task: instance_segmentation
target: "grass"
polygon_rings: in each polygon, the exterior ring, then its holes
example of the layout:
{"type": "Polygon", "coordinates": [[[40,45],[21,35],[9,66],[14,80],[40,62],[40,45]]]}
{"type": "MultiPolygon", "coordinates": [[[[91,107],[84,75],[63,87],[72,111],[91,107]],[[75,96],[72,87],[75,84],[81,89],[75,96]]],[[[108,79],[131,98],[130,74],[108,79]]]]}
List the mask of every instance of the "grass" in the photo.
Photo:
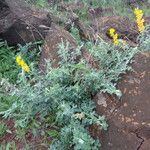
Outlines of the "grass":
{"type": "Polygon", "coordinates": [[[16,64],[15,63],[15,53],[13,48],[9,47],[8,46],[6,42],[0,41],[0,79],[3,78],[9,79],[9,80],[11,83],[15,83],[16,79],[17,81],[18,72],[18,68],[16,64]]]}
{"type": "Polygon", "coordinates": [[[7,128],[5,124],[1,122],[0,123],[0,138],[4,136],[7,131],[7,128]]]}

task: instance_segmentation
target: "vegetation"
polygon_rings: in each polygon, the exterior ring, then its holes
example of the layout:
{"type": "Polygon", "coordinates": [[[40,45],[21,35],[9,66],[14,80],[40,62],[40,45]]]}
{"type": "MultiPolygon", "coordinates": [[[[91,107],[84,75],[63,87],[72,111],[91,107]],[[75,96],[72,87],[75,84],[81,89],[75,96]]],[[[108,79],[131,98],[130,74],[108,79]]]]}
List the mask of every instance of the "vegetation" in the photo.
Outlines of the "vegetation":
{"type": "Polygon", "coordinates": [[[15,57],[14,50],[10,47],[8,47],[7,43],[2,41],[0,43],[0,65],[1,63],[0,68],[0,78],[9,78],[10,82],[15,82],[17,79],[18,70],[16,65],[15,64],[15,57]]]}
{"type": "MultiPolygon", "coordinates": [[[[53,138],[53,142],[49,144],[47,140],[45,143],[49,145],[49,150],[68,150],[72,149],[77,150],[99,150],[101,145],[98,139],[94,139],[90,134],[88,129],[92,125],[96,125],[101,130],[107,130],[108,126],[104,116],[99,116],[95,110],[95,104],[93,100],[94,95],[98,92],[113,94],[119,97],[123,96],[121,92],[117,87],[117,81],[120,79],[121,75],[125,73],[131,69],[130,64],[132,59],[136,54],[150,49],[150,44],[149,27],[146,27],[140,35],[138,39],[138,46],[134,48],[127,44],[125,46],[118,41],[118,35],[113,27],[110,31],[111,36],[112,35],[114,43],[110,44],[100,39],[94,43],[91,41],[85,43],[81,42],[78,33],[76,29],[72,28],[72,35],[76,40],[78,44],[77,48],[71,52],[69,52],[70,44],[68,41],[62,41],[59,45],[59,49],[58,54],[60,58],[59,67],[54,69],[52,66],[52,60],[48,60],[45,75],[41,74],[37,68],[38,57],[40,53],[40,48],[37,46],[34,51],[30,51],[30,47],[34,45],[38,45],[38,43],[33,44],[29,43],[24,46],[20,45],[17,52],[12,48],[9,47],[6,42],[1,41],[0,44],[0,113],[4,118],[11,118],[15,119],[15,126],[17,130],[18,137],[21,137],[25,142],[28,148],[33,147],[26,143],[25,135],[30,129],[34,135],[38,135],[42,127],[44,128],[42,135],[53,138]],[[82,55],[82,49],[83,47],[87,49],[89,54],[96,63],[96,67],[93,67],[82,55]]],[[[7,149],[12,148],[16,149],[15,143],[7,143],[9,144],[0,146],[1,149],[7,149]]],[[[2,122],[0,125],[0,137],[4,135],[7,129],[2,122]]],[[[102,1],[103,6],[111,5],[112,2],[108,1],[102,1]]],[[[95,6],[100,5],[97,0],[93,0],[92,5],[95,6]]],[[[42,1],[38,1],[39,6],[43,7],[46,5],[42,1]]],[[[77,13],[85,19],[85,15],[82,11],[77,13]]],[[[117,5],[117,1],[114,1],[113,6],[117,5]]],[[[86,0],[83,2],[89,4],[86,0]]]]}
{"type": "Polygon", "coordinates": [[[4,136],[6,132],[7,128],[4,123],[0,122],[0,137],[4,136]]]}

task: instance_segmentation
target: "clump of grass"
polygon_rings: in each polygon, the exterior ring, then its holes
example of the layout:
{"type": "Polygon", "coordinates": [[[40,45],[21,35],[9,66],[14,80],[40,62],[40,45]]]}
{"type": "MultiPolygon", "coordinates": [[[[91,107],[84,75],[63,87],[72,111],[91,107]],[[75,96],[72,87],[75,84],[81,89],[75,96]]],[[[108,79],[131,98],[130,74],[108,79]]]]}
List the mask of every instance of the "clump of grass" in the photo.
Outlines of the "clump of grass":
{"type": "Polygon", "coordinates": [[[6,134],[7,130],[7,128],[5,124],[1,122],[0,123],[0,137],[2,137],[6,134]]]}
{"type": "Polygon", "coordinates": [[[15,63],[15,54],[14,49],[8,46],[6,42],[0,41],[0,78],[4,78],[9,79],[10,82],[15,83],[17,79],[18,73],[18,69],[15,63]]]}

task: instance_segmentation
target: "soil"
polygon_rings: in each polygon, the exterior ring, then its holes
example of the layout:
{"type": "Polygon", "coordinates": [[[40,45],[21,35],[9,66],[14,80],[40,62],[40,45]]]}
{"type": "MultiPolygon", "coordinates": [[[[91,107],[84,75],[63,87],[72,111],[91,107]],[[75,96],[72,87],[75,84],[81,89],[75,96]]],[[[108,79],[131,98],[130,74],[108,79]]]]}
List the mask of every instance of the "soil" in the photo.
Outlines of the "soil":
{"type": "Polygon", "coordinates": [[[46,138],[41,135],[42,129],[39,129],[39,131],[37,135],[38,136],[34,136],[30,130],[26,133],[24,138],[26,139],[24,140],[22,135],[20,139],[20,135],[17,132],[15,126],[14,121],[13,119],[9,119],[5,120],[1,118],[0,121],[4,123],[6,125],[7,129],[8,130],[12,132],[8,132],[2,137],[0,137],[0,144],[3,145],[7,145],[8,143],[12,143],[12,142],[16,144],[16,146],[17,150],[21,150],[24,149],[26,144],[30,145],[31,147],[31,149],[38,150],[47,150],[48,148],[48,144],[46,143],[51,143],[52,139],[53,138],[47,138],[46,136],[46,138]]]}

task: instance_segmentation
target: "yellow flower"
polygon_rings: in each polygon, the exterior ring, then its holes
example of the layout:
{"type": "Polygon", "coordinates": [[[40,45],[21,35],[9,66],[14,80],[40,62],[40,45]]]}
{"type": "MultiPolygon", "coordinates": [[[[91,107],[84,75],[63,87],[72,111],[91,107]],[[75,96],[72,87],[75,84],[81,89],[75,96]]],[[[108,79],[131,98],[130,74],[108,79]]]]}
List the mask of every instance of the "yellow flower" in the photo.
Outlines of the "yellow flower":
{"type": "Polygon", "coordinates": [[[22,55],[18,55],[16,58],[16,62],[24,71],[29,73],[30,72],[30,68],[29,67],[25,62],[21,56],[22,55]]]}
{"type": "Polygon", "coordinates": [[[136,17],[136,21],[138,28],[139,32],[143,32],[145,28],[144,23],[143,15],[144,15],[142,10],[138,8],[135,8],[134,11],[134,13],[136,17]]]}
{"type": "Polygon", "coordinates": [[[119,44],[118,38],[118,34],[116,33],[113,37],[114,44],[117,45],[119,44]]]}
{"type": "Polygon", "coordinates": [[[110,28],[109,31],[110,36],[113,37],[114,34],[116,30],[114,28],[110,28]]]}
{"type": "Polygon", "coordinates": [[[137,8],[134,9],[134,14],[135,14],[137,18],[143,17],[143,11],[141,9],[137,8]]]}
{"type": "Polygon", "coordinates": [[[118,34],[114,32],[116,32],[117,31],[113,28],[110,28],[109,31],[110,36],[113,38],[114,45],[118,45],[119,43],[118,38],[118,34]]]}

